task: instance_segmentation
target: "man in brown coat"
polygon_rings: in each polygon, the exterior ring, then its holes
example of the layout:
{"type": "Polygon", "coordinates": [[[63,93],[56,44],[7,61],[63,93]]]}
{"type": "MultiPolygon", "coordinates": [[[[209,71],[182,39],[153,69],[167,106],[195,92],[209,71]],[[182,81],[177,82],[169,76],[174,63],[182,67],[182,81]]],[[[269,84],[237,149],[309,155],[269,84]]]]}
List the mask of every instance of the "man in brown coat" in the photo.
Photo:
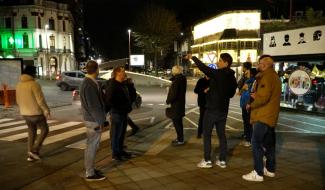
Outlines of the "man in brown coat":
{"type": "Polygon", "coordinates": [[[258,69],[260,73],[256,75],[256,79],[254,91],[251,95],[252,100],[251,104],[248,104],[247,109],[251,109],[251,123],[253,124],[252,147],[254,162],[254,170],[248,174],[242,176],[244,180],[253,181],[264,181],[263,176],[274,177],[275,175],[275,127],[278,119],[280,108],[281,87],[281,83],[279,78],[273,67],[273,60],[271,56],[267,55],[262,55],[259,60],[258,69]],[[263,158],[264,154],[266,157],[266,163],[264,168],[263,158]]]}

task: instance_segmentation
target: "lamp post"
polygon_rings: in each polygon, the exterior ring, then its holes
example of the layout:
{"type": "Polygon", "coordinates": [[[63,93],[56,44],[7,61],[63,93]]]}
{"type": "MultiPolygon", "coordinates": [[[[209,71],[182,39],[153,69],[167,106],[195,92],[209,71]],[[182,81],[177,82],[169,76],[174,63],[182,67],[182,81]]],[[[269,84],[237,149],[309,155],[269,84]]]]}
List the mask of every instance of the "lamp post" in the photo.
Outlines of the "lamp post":
{"type": "Polygon", "coordinates": [[[45,26],[45,31],[46,45],[46,60],[47,68],[47,72],[50,78],[51,81],[51,76],[50,65],[48,55],[48,40],[47,31],[49,27],[49,26],[47,23],[45,26]]]}
{"type": "Polygon", "coordinates": [[[128,40],[128,44],[129,58],[129,68],[128,68],[130,72],[131,68],[131,39],[130,41],[131,37],[131,29],[128,29],[128,38],[129,36],[128,40]]]}

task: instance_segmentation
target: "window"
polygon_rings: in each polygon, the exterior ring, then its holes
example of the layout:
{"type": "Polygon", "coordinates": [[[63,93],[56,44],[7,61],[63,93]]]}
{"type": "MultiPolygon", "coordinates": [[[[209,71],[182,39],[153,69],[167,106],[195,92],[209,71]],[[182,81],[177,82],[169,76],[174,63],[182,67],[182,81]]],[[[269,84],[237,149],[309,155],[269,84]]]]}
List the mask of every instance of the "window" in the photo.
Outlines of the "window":
{"type": "Polygon", "coordinates": [[[13,37],[8,37],[7,40],[7,48],[13,48],[14,44],[14,40],[13,37]]]}
{"type": "Polygon", "coordinates": [[[55,36],[52,34],[50,37],[50,47],[51,49],[55,48],[55,36]]]}
{"type": "Polygon", "coordinates": [[[24,28],[28,28],[27,17],[26,16],[22,16],[21,21],[21,27],[24,28]]]}
{"type": "Polygon", "coordinates": [[[12,26],[11,21],[11,17],[7,17],[6,19],[5,17],[5,27],[7,28],[11,28],[12,26]]]}
{"type": "Polygon", "coordinates": [[[253,47],[253,45],[252,41],[247,41],[246,44],[246,48],[249,49],[253,47]]]}
{"type": "Polygon", "coordinates": [[[63,74],[70,77],[76,77],[76,73],[74,72],[67,72],[63,74]]]}
{"type": "Polygon", "coordinates": [[[55,30],[55,23],[53,18],[50,18],[49,21],[49,30],[55,30]]]}
{"type": "Polygon", "coordinates": [[[29,48],[29,42],[27,33],[24,33],[23,36],[23,48],[29,48]]]}
{"type": "Polygon", "coordinates": [[[85,76],[86,75],[80,72],[78,72],[78,78],[84,78],[85,76]]]}
{"type": "Polygon", "coordinates": [[[39,35],[39,48],[43,49],[41,48],[43,48],[42,45],[42,37],[43,36],[39,35]]]}
{"type": "Polygon", "coordinates": [[[65,20],[63,20],[62,23],[63,32],[67,31],[66,30],[65,20]]]}
{"type": "Polygon", "coordinates": [[[41,21],[41,17],[39,15],[38,18],[38,28],[41,29],[42,27],[41,21]]]}
{"type": "Polygon", "coordinates": [[[63,39],[63,43],[64,49],[63,47],[64,54],[66,51],[66,37],[64,35],[63,39]]]}

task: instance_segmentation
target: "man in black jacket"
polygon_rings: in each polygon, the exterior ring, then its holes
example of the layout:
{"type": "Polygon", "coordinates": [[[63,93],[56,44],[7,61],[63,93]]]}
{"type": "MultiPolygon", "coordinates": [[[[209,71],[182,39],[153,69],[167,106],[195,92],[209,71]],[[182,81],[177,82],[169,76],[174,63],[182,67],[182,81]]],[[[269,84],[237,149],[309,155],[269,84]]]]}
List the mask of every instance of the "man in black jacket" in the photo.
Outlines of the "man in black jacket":
{"type": "Polygon", "coordinates": [[[106,116],[105,111],[104,104],[100,87],[96,79],[99,73],[98,66],[97,62],[93,61],[89,61],[86,66],[87,74],[82,83],[80,87],[80,97],[83,116],[85,122],[87,138],[87,146],[85,150],[85,161],[86,177],[86,181],[97,181],[106,179],[106,177],[102,175],[100,171],[95,169],[95,160],[96,152],[99,147],[102,129],[106,120],[106,116]]]}
{"type": "Polygon", "coordinates": [[[213,127],[216,126],[217,133],[219,140],[219,160],[218,158],[215,164],[224,169],[226,166],[227,142],[225,133],[225,129],[226,121],[228,113],[230,97],[231,98],[234,96],[237,86],[236,78],[234,76],[235,73],[230,67],[232,63],[232,57],[227,53],[222,53],[217,64],[218,69],[214,69],[209,67],[204,64],[196,57],[192,57],[192,59],[201,71],[210,78],[209,85],[209,90],[206,97],[206,110],[204,116],[203,123],[204,145],[204,158],[197,166],[201,168],[212,168],[211,155],[211,135],[213,127]]]}
{"type": "Polygon", "coordinates": [[[177,65],[172,67],[172,83],[167,96],[166,104],[170,104],[171,106],[169,109],[170,113],[167,115],[172,119],[177,135],[177,139],[173,140],[172,143],[174,145],[183,145],[184,143],[183,127],[183,123],[182,120],[185,115],[185,98],[187,81],[185,76],[183,74],[183,67],[177,65]]]}
{"type": "Polygon", "coordinates": [[[198,129],[197,138],[201,138],[203,131],[203,118],[205,110],[206,100],[206,95],[209,89],[209,79],[206,75],[198,80],[194,90],[195,93],[198,94],[197,102],[200,109],[200,113],[199,120],[198,129]]]}
{"type": "Polygon", "coordinates": [[[107,83],[105,90],[105,100],[106,106],[110,108],[111,120],[111,128],[110,132],[111,136],[112,158],[116,160],[122,160],[122,157],[130,157],[131,155],[125,151],[123,149],[124,140],[127,127],[127,118],[128,113],[132,111],[131,103],[131,99],[129,94],[128,89],[125,83],[126,75],[124,67],[116,67],[113,71],[114,78],[111,78],[107,83]]]}

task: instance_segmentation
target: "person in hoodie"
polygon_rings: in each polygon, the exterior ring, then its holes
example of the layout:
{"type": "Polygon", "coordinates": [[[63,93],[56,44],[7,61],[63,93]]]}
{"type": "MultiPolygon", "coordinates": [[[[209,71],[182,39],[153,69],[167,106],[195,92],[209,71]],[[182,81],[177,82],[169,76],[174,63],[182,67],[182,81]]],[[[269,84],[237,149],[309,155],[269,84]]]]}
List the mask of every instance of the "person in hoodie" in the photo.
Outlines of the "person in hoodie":
{"type": "Polygon", "coordinates": [[[209,90],[206,96],[206,109],[203,120],[204,151],[204,159],[196,165],[200,168],[212,168],[211,153],[211,137],[212,131],[215,125],[219,141],[219,157],[216,161],[216,165],[222,168],[226,168],[227,141],[225,133],[225,129],[226,121],[228,113],[230,97],[231,99],[236,93],[237,84],[235,76],[234,77],[235,72],[230,68],[232,63],[232,57],[227,53],[222,53],[217,63],[217,69],[210,68],[203,63],[195,56],[191,57],[199,69],[210,79],[209,84],[209,90]]]}
{"type": "Polygon", "coordinates": [[[49,131],[49,128],[47,122],[47,118],[50,118],[50,111],[48,106],[45,100],[41,87],[35,80],[36,70],[36,66],[26,66],[20,78],[20,82],[16,85],[16,100],[19,107],[20,113],[25,120],[28,127],[28,144],[27,161],[40,160],[40,150],[43,143],[49,131]],[[37,128],[41,129],[40,130],[40,135],[36,139],[37,133],[37,128]]]}

